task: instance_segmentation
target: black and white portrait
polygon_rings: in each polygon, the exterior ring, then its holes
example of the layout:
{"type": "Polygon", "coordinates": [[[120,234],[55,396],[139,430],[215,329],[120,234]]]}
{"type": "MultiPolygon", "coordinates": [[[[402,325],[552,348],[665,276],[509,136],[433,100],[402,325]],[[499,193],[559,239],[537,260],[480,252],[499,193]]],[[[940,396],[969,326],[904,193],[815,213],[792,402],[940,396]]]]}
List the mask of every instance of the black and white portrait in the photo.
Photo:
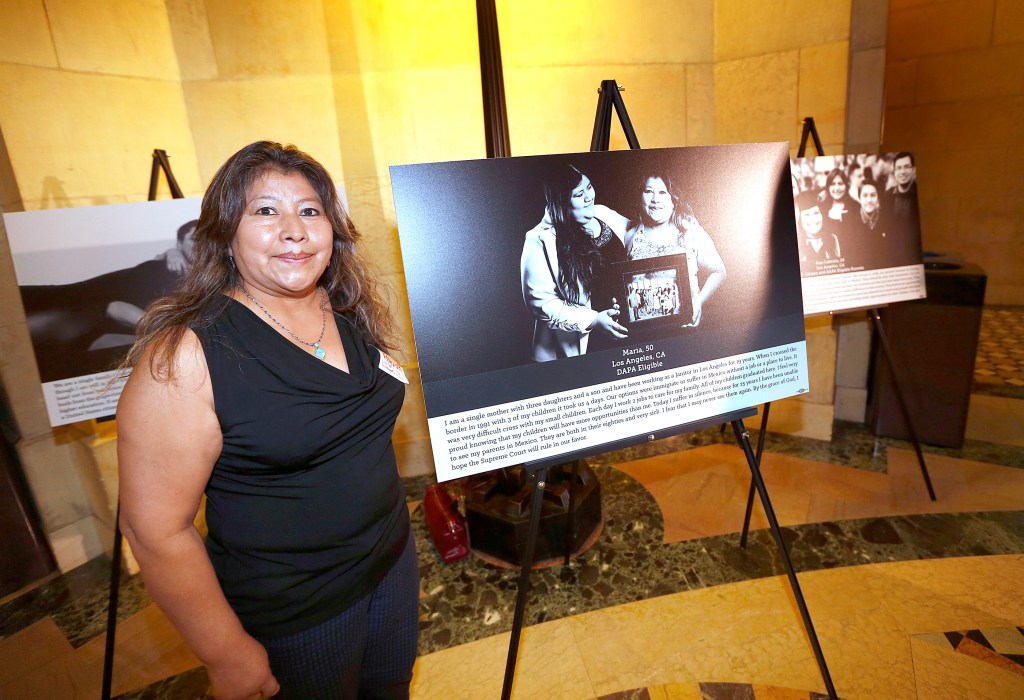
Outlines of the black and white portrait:
{"type": "Polygon", "coordinates": [[[616,378],[613,361],[638,347],[656,346],[667,366],[680,367],[804,339],[788,154],[783,143],[745,145],[585,153],[401,166],[391,170],[408,292],[428,416],[552,393],[616,378]]]}
{"type": "Polygon", "coordinates": [[[793,183],[801,256],[801,271],[804,277],[898,267],[921,263],[920,223],[917,193],[916,162],[912,153],[903,152],[877,155],[867,154],[792,159],[793,183]]]}

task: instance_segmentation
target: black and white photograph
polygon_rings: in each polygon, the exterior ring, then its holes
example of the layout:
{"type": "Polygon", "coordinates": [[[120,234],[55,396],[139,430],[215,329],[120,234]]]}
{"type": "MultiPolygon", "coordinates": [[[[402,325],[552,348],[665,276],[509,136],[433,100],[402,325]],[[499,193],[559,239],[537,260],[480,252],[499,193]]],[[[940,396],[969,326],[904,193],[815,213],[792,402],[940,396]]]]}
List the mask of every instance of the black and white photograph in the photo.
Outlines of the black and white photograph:
{"type": "MultiPolygon", "coordinates": [[[[769,349],[797,345],[804,370],[772,388],[778,393],[806,391],[803,320],[788,151],[784,143],[585,153],[399,166],[390,168],[420,371],[438,474],[449,458],[458,460],[456,419],[515,406],[525,408],[539,398],[580,404],[579,390],[608,386],[613,395],[631,380],[709,364],[769,349]]],[[[683,423],[759,402],[747,394],[730,402],[703,401],[700,408],[664,415],[657,420],[683,423]]],[[[522,462],[515,450],[494,450],[490,460],[482,449],[476,471],[522,462]]],[[[629,409],[615,433],[643,432],[652,423],[634,420],[629,409]]],[[[537,451],[553,453],[559,448],[538,438],[537,451]]]]}
{"type": "Polygon", "coordinates": [[[690,284],[686,255],[674,255],[647,261],[640,260],[616,264],[622,278],[621,295],[626,301],[626,318],[631,325],[649,322],[659,325],[664,323],[677,324],[682,320],[682,327],[693,326],[693,294],[690,284]]]}
{"type": "Polygon", "coordinates": [[[861,154],[792,159],[793,188],[805,308],[808,314],[841,311],[924,297],[916,159],[911,152],[881,154],[861,154]],[[844,276],[836,279],[818,279],[836,275],[844,276]]]}
{"type": "Polygon", "coordinates": [[[51,422],[53,426],[112,415],[119,395],[118,387],[108,387],[109,378],[135,340],[135,327],[147,304],[175,289],[188,264],[200,199],[182,199],[163,201],[6,214],[4,220],[12,250],[16,274],[51,422]]]}

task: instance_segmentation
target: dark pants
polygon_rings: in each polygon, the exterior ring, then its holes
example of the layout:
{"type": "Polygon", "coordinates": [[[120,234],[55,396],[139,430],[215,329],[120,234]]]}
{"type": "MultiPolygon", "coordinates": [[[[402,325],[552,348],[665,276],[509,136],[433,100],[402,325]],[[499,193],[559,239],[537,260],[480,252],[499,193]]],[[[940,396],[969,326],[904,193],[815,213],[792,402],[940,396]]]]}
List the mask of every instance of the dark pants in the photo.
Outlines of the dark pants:
{"type": "Polygon", "coordinates": [[[377,587],[353,606],[339,615],[308,630],[286,636],[259,640],[267,650],[272,671],[282,687],[277,699],[328,700],[370,699],[408,699],[413,666],[417,654],[419,577],[418,564],[414,542],[411,534],[404,552],[377,587]]]}

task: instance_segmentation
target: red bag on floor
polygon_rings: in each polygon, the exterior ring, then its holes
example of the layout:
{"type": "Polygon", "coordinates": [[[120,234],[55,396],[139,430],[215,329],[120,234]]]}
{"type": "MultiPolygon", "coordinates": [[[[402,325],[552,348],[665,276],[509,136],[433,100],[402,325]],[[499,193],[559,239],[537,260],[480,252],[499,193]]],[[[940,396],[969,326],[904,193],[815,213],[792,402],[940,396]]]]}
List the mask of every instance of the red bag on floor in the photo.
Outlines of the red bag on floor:
{"type": "Polygon", "coordinates": [[[424,501],[424,514],[433,543],[439,554],[447,564],[466,557],[469,551],[467,531],[464,518],[457,509],[453,500],[447,490],[441,484],[436,484],[426,489],[424,501]]]}

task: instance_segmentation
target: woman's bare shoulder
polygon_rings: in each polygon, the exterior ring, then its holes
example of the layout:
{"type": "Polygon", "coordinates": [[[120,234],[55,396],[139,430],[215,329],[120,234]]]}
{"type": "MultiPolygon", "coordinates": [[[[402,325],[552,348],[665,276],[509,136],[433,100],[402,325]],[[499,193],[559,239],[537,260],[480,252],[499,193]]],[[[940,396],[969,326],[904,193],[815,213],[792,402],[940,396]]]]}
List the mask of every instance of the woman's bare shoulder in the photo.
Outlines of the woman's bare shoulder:
{"type": "Polygon", "coordinates": [[[162,404],[182,403],[196,405],[208,404],[212,406],[212,393],[206,361],[201,342],[193,330],[186,329],[177,343],[170,350],[168,345],[172,341],[165,339],[157,340],[142,353],[122,391],[118,409],[118,418],[122,419],[122,410],[137,409],[139,403],[156,401],[162,404]]]}

